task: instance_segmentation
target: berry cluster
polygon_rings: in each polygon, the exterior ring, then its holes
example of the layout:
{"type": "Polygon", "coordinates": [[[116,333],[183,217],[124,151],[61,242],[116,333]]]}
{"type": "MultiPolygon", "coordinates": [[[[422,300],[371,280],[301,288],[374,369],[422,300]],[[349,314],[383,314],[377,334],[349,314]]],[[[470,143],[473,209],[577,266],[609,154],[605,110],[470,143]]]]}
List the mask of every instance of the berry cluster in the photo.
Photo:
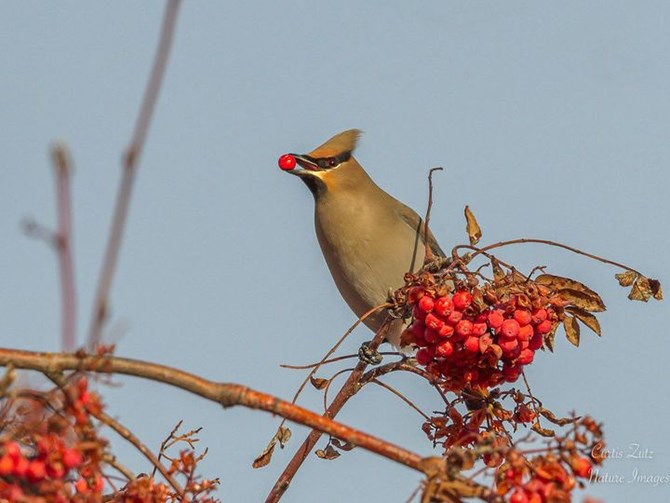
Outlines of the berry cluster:
{"type": "Polygon", "coordinates": [[[432,373],[446,378],[446,388],[456,391],[461,390],[466,386],[486,388],[517,380],[524,365],[532,363],[535,352],[543,346],[543,337],[553,331],[558,321],[557,315],[550,305],[524,305],[519,296],[510,296],[506,302],[491,305],[473,302],[473,294],[466,289],[460,289],[451,294],[438,295],[419,288],[409,300],[413,307],[413,321],[403,337],[403,344],[412,344],[420,348],[416,355],[417,362],[426,367],[432,373]]]}
{"type": "Polygon", "coordinates": [[[508,462],[501,466],[497,473],[497,485],[499,494],[507,494],[509,503],[527,503],[566,502],[571,501],[571,492],[575,488],[577,479],[590,479],[592,468],[592,461],[584,456],[573,456],[569,462],[570,474],[559,458],[552,454],[537,456],[530,461],[530,468],[527,459],[515,452],[513,456],[508,456],[508,462]]]}

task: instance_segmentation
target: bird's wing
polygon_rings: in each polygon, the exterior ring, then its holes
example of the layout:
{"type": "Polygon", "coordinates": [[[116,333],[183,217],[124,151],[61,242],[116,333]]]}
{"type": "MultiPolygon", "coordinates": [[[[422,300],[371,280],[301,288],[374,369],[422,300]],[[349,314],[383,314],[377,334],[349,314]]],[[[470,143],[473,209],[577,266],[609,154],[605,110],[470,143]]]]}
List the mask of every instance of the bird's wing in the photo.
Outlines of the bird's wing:
{"type": "MultiPolygon", "coordinates": [[[[419,233],[421,241],[425,243],[424,236],[425,229],[424,228],[423,219],[413,210],[400,202],[400,208],[399,213],[402,220],[406,222],[414,231],[419,233]]],[[[429,228],[428,233],[428,244],[434,255],[441,257],[445,257],[446,255],[439,245],[433,234],[429,228]]]]}

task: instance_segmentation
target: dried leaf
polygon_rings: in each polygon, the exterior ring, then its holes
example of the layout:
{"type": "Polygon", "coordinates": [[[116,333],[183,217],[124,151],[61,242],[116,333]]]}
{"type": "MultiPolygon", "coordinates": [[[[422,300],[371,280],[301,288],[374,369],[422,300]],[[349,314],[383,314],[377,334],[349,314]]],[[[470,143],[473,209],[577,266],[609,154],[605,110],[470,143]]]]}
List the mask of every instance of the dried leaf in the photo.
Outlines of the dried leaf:
{"type": "Polygon", "coordinates": [[[589,328],[599,336],[601,335],[601,328],[596,316],[580,308],[573,306],[569,306],[564,309],[571,313],[589,328]]]}
{"type": "Polygon", "coordinates": [[[549,288],[562,298],[567,302],[592,312],[605,311],[605,305],[599,295],[582,283],[568,278],[547,274],[543,274],[535,278],[536,282],[549,288]]]}
{"type": "Polygon", "coordinates": [[[464,211],[466,220],[466,229],[469,239],[471,247],[477,244],[481,238],[482,234],[481,229],[478,224],[474,215],[467,204],[464,211]]]}
{"type": "Polygon", "coordinates": [[[292,434],[290,429],[284,426],[280,426],[276,434],[276,438],[279,443],[281,448],[284,448],[290,439],[292,434]]]}
{"type": "Polygon", "coordinates": [[[544,336],[544,344],[546,345],[550,352],[554,352],[554,345],[555,335],[558,328],[558,324],[553,324],[552,329],[549,333],[544,336]]]}
{"type": "Polygon", "coordinates": [[[495,282],[500,281],[505,277],[505,273],[500,265],[499,261],[494,257],[492,257],[491,260],[491,264],[495,282]]]}
{"type": "Polygon", "coordinates": [[[349,451],[356,447],[356,445],[350,442],[345,442],[338,439],[334,437],[333,436],[330,440],[330,442],[336,447],[344,451],[349,451]]]}
{"type": "Polygon", "coordinates": [[[580,330],[579,325],[574,317],[570,316],[566,316],[563,320],[563,325],[566,335],[566,339],[578,348],[580,340],[580,330]]]}
{"type": "Polygon", "coordinates": [[[340,456],[340,453],[330,445],[328,445],[325,450],[319,449],[314,452],[318,457],[322,459],[331,460],[336,458],[340,456]]]}
{"type": "Polygon", "coordinates": [[[556,295],[568,305],[572,305],[591,312],[601,312],[606,310],[605,305],[600,297],[596,293],[591,294],[571,289],[563,289],[556,292],[556,295]]]}
{"type": "Polygon", "coordinates": [[[650,279],[639,274],[634,281],[630,292],[628,298],[632,300],[637,300],[647,302],[652,296],[657,300],[663,300],[662,292],[660,282],[654,279],[650,279]]]}
{"type": "Polygon", "coordinates": [[[310,382],[314,388],[318,389],[316,390],[321,390],[325,388],[328,383],[327,379],[311,376],[310,378],[310,382]]]}
{"type": "Polygon", "coordinates": [[[649,279],[650,288],[652,292],[654,299],[659,301],[663,299],[663,296],[660,281],[653,279],[649,279]]]}
{"type": "Polygon", "coordinates": [[[542,428],[539,423],[538,421],[531,426],[531,429],[542,436],[547,437],[553,437],[555,436],[555,432],[553,430],[549,429],[542,428]]]}
{"type": "Polygon", "coordinates": [[[579,419],[578,417],[568,418],[557,418],[553,412],[543,407],[539,407],[539,411],[541,415],[551,422],[559,426],[564,426],[567,424],[573,423],[579,419]]]}
{"type": "Polygon", "coordinates": [[[631,286],[635,280],[638,276],[638,274],[632,271],[625,271],[627,272],[615,274],[615,278],[619,281],[620,286],[625,287],[631,286]]]}
{"type": "Polygon", "coordinates": [[[253,461],[252,466],[255,469],[264,467],[270,463],[273,453],[277,441],[275,436],[271,441],[261,455],[260,455],[253,461]]]}

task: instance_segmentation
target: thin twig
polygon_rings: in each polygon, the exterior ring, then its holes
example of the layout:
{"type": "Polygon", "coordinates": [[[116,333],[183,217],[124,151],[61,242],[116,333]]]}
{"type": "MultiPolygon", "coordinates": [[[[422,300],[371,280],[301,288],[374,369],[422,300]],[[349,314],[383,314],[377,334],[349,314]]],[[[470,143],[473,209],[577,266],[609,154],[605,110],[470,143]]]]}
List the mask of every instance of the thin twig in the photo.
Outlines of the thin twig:
{"type": "Polygon", "coordinates": [[[100,343],[102,328],[108,316],[109,308],[109,297],[118,259],[133,186],[138,164],[143,148],[168,60],[179,8],[182,0],[169,0],[166,6],[159,42],[149,80],[138,116],[132,138],[123,158],[123,169],[112,222],[93,307],[93,312],[87,347],[92,348],[100,343]]]}
{"type": "Polygon", "coordinates": [[[425,252],[424,263],[428,261],[433,258],[433,253],[428,239],[429,233],[429,223],[430,217],[433,201],[433,187],[432,176],[435,171],[441,171],[444,169],[441,167],[437,167],[430,169],[428,177],[429,185],[429,189],[428,202],[424,224],[424,236],[425,252]]]}
{"type": "Polygon", "coordinates": [[[426,420],[430,420],[430,417],[422,411],[408,398],[400,392],[391,386],[377,379],[369,381],[389,391],[398,397],[402,400],[413,409],[417,412],[426,420]]]}
{"type": "Polygon", "coordinates": [[[607,259],[581,250],[567,245],[549,240],[532,238],[521,238],[512,240],[498,242],[482,248],[478,248],[465,245],[461,245],[454,248],[454,250],[462,248],[475,250],[469,259],[472,259],[478,255],[494,249],[515,244],[532,243],[541,244],[561,248],[572,252],[598,261],[610,265],[629,271],[633,272],[639,275],[644,276],[640,272],[624,264],[607,259]]]}
{"type": "MultiPolygon", "coordinates": [[[[266,503],[270,503],[278,501],[289,487],[291,481],[308,455],[317,443],[323,432],[314,428],[303,443],[298,449],[272,488],[266,499],[266,503]]],[[[328,420],[332,420],[351,397],[355,395],[360,388],[359,381],[368,365],[365,361],[361,359],[322,417],[328,420]]],[[[367,347],[372,351],[376,350],[384,340],[389,329],[390,317],[386,320],[367,347]]]]}
{"type": "Polygon", "coordinates": [[[76,345],[76,288],[73,255],[73,235],[71,199],[71,160],[67,147],[61,143],[55,143],[51,150],[52,161],[55,175],[58,225],[56,233],[56,248],[59,264],[61,283],[61,339],[62,349],[67,352],[73,351],[76,345]]]}

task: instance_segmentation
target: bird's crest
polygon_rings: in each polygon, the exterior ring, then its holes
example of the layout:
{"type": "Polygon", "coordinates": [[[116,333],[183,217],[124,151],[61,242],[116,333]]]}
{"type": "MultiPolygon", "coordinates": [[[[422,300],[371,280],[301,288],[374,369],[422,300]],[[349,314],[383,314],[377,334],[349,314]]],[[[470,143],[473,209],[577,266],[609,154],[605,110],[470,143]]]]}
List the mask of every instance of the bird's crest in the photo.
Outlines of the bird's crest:
{"type": "Polygon", "coordinates": [[[359,129],[351,129],[342,132],[334,136],[308,154],[310,156],[316,159],[335,156],[342,153],[354,151],[357,145],[358,139],[362,133],[359,129]]]}

